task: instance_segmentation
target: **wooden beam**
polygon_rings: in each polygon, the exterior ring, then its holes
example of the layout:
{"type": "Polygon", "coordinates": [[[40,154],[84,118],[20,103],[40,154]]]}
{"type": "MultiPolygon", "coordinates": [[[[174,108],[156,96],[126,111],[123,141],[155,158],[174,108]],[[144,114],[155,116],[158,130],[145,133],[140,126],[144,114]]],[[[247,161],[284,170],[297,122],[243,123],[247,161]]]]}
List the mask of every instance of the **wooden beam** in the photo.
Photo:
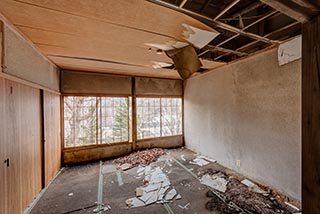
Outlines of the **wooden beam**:
{"type": "Polygon", "coordinates": [[[4,36],[3,25],[4,25],[2,21],[0,19],[0,72],[2,72],[4,63],[4,36]]]}
{"type": "Polygon", "coordinates": [[[302,44],[302,207],[303,213],[320,214],[320,209],[319,203],[320,199],[320,125],[320,39],[320,15],[309,22],[303,25],[302,44]]]}
{"type": "Polygon", "coordinates": [[[228,49],[215,46],[209,45],[204,48],[212,52],[218,51],[227,53],[234,54],[240,56],[244,56],[248,54],[240,51],[239,51],[228,49]]]}
{"type": "Polygon", "coordinates": [[[186,4],[188,0],[183,0],[179,6],[181,8],[183,8],[185,4],[186,4]]]}
{"type": "Polygon", "coordinates": [[[279,0],[261,0],[261,1],[277,10],[286,15],[302,23],[308,22],[309,18],[307,15],[297,11],[296,9],[291,7],[279,0]]]}
{"type": "Polygon", "coordinates": [[[228,11],[241,0],[235,0],[232,2],[223,10],[212,20],[216,20],[215,21],[217,20],[222,16],[228,11]]]}

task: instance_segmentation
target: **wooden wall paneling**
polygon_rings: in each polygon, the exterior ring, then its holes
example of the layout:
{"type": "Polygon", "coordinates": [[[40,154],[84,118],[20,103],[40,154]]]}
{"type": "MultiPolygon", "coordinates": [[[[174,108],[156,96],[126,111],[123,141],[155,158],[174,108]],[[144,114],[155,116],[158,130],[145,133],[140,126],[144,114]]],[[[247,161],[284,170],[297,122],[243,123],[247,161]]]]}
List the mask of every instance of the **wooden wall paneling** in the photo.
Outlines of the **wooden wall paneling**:
{"type": "Polygon", "coordinates": [[[36,195],[41,189],[41,165],[40,142],[41,138],[40,119],[40,94],[39,90],[11,81],[7,80],[5,81],[6,91],[5,89],[6,109],[6,125],[7,141],[6,139],[8,157],[10,160],[10,165],[7,171],[8,183],[8,213],[22,213],[25,208],[30,204],[36,195]]]}
{"type": "Polygon", "coordinates": [[[42,187],[41,182],[41,115],[40,90],[29,87],[30,86],[20,85],[20,89],[21,97],[19,97],[20,107],[21,116],[19,124],[19,129],[21,149],[20,152],[21,158],[20,169],[22,197],[22,209],[24,210],[32,201],[36,195],[40,192],[42,187]]]}
{"type": "Polygon", "coordinates": [[[61,146],[60,123],[60,96],[56,94],[44,91],[44,137],[45,141],[44,145],[45,169],[45,184],[46,186],[49,182],[59,170],[61,165],[61,146]]]}
{"type": "Polygon", "coordinates": [[[5,121],[7,122],[6,127],[7,138],[6,142],[7,148],[7,154],[10,161],[10,165],[7,171],[7,175],[8,183],[7,181],[8,195],[8,213],[19,213],[23,210],[22,205],[22,193],[21,184],[20,167],[21,160],[20,154],[21,150],[20,143],[21,139],[19,122],[20,124],[21,112],[19,111],[21,103],[20,103],[18,98],[21,96],[20,91],[20,85],[16,83],[6,80],[5,85],[6,112],[6,116],[5,121]]]}
{"type": "Polygon", "coordinates": [[[5,98],[4,100],[5,94],[5,83],[3,78],[0,78],[0,116],[1,120],[0,127],[0,179],[0,209],[0,213],[6,213],[7,191],[7,187],[6,183],[7,179],[7,167],[5,163],[3,161],[7,159],[6,148],[6,124],[3,119],[5,118],[5,98]]]}
{"type": "Polygon", "coordinates": [[[320,161],[319,163],[320,155],[320,39],[320,15],[309,22],[303,25],[302,44],[302,207],[303,213],[307,213],[320,214],[320,185],[319,181],[320,179],[320,161]]]}

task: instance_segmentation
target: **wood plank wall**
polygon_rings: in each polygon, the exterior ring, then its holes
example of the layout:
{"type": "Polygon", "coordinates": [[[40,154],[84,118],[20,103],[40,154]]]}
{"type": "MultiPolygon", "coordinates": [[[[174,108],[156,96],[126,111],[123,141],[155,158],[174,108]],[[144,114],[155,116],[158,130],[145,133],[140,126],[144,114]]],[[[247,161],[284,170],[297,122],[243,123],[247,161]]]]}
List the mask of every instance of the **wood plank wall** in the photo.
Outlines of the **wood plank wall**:
{"type": "Polygon", "coordinates": [[[5,103],[4,107],[4,111],[1,111],[1,124],[4,131],[3,135],[5,139],[3,144],[5,153],[3,159],[9,158],[9,167],[5,166],[5,196],[7,204],[7,209],[4,213],[22,213],[25,208],[29,205],[41,189],[41,151],[40,147],[41,143],[40,110],[40,90],[14,82],[9,80],[5,80],[1,78],[1,96],[5,103]]]}
{"type": "Polygon", "coordinates": [[[60,95],[49,92],[44,91],[44,122],[44,158],[45,162],[44,166],[45,174],[45,185],[47,185],[57,172],[60,168],[61,164],[61,151],[60,118],[60,95]]]}
{"type": "MultiPolygon", "coordinates": [[[[0,191],[1,189],[0,196],[0,213],[6,213],[6,199],[7,191],[5,181],[7,180],[3,179],[6,177],[6,164],[5,166],[4,161],[7,157],[6,156],[6,146],[5,142],[6,142],[5,128],[6,126],[4,122],[0,122],[0,158],[1,156],[0,162],[1,160],[0,169],[0,191]]],[[[0,118],[3,118],[5,114],[5,101],[4,97],[5,91],[5,82],[3,78],[0,78],[0,118]]]]}
{"type": "Polygon", "coordinates": [[[302,209],[304,213],[320,214],[320,160],[319,162],[320,154],[320,39],[320,15],[309,22],[303,25],[302,66],[302,209]]]}

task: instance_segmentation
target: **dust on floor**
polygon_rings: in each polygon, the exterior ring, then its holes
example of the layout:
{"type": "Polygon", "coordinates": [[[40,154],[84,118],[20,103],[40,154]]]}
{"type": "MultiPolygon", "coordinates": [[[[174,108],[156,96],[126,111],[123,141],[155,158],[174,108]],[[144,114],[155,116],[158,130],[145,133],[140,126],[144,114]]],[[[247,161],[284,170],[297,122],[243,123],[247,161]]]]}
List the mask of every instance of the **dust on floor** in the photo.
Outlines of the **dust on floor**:
{"type": "Polygon", "coordinates": [[[61,174],[54,180],[30,213],[62,214],[71,213],[119,213],[123,214],[130,213],[189,213],[193,214],[212,213],[249,213],[261,213],[265,214],[282,213],[298,213],[299,209],[294,207],[292,202],[284,202],[282,197],[266,187],[262,187],[223,167],[214,160],[207,157],[198,155],[188,149],[180,148],[181,149],[163,150],[159,149],[140,152],[115,160],[108,160],[101,162],[65,168],[61,174]],[[125,168],[120,166],[127,164],[125,168]]]}

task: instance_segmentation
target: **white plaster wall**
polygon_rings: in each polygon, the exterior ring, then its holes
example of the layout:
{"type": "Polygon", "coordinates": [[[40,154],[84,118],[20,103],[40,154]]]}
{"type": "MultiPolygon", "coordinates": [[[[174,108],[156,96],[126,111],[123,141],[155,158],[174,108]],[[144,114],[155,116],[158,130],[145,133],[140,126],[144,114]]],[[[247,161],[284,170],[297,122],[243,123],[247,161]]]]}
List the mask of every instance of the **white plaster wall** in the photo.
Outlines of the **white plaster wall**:
{"type": "Polygon", "coordinates": [[[277,50],[273,49],[263,53],[223,67],[211,72],[194,77],[186,82],[184,95],[185,127],[185,141],[187,147],[216,159],[219,163],[261,183],[268,185],[296,199],[301,200],[301,74],[301,59],[279,67],[277,57],[277,50]],[[240,168],[236,164],[236,159],[241,161],[240,168]]]}

